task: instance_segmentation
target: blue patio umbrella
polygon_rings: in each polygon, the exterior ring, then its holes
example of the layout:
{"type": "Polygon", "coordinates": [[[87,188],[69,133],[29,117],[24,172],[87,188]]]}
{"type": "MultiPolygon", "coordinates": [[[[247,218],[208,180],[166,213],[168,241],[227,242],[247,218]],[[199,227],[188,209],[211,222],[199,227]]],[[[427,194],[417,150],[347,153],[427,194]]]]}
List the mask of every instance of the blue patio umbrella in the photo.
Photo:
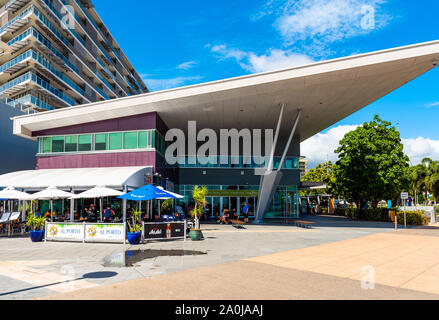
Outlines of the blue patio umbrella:
{"type": "Polygon", "coordinates": [[[172,194],[171,194],[152,185],[147,185],[124,195],[118,197],[118,198],[123,199],[137,201],[145,201],[157,199],[177,199],[177,197],[172,194]]]}

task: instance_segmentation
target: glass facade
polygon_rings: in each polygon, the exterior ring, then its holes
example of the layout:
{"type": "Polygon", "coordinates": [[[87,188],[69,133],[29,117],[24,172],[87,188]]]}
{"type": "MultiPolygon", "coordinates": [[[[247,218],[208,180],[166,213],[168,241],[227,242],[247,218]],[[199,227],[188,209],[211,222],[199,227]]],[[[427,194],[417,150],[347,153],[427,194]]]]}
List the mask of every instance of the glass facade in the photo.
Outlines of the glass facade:
{"type": "Polygon", "coordinates": [[[38,155],[44,155],[70,153],[96,152],[109,151],[136,150],[156,150],[164,155],[166,150],[166,143],[163,136],[155,130],[144,130],[140,131],[116,132],[76,135],[38,137],[38,155]]]}
{"type": "MultiPolygon", "coordinates": [[[[249,216],[254,218],[257,205],[259,189],[259,186],[237,186],[211,185],[207,187],[209,191],[206,201],[207,203],[205,209],[207,216],[213,218],[218,218],[224,209],[229,209],[230,211],[234,209],[242,216],[242,209],[245,203],[248,203],[250,207],[249,216]]],[[[299,216],[299,195],[298,186],[279,186],[270,207],[264,218],[294,218],[299,216]]],[[[186,198],[177,201],[177,205],[179,205],[186,209],[193,204],[192,195],[194,185],[177,185],[175,191],[186,198]]]]}

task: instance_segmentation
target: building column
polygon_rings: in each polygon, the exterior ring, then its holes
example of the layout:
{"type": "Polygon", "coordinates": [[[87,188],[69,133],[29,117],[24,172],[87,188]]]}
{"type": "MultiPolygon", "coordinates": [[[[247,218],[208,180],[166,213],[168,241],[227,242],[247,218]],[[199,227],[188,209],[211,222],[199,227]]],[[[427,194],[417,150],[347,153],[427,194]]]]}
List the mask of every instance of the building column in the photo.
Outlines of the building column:
{"type": "Polygon", "coordinates": [[[282,119],[283,115],[284,105],[282,105],[281,113],[279,119],[278,126],[276,130],[275,140],[273,145],[273,149],[271,155],[269,165],[265,174],[261,176],[260,188],[257,209],[255,223],[262,223],[266,212],[273,199],[275,193],[279,185],[282,178],[282,173],[281,169],[283,165],[298,125],[300,119],[302,114],[302,110],[299,110],[292,129],[288,140],[284,148],[284,150],[279,166],[276,171],[272,171],[272,165],[276,148],[279,133],[282,119]]]}

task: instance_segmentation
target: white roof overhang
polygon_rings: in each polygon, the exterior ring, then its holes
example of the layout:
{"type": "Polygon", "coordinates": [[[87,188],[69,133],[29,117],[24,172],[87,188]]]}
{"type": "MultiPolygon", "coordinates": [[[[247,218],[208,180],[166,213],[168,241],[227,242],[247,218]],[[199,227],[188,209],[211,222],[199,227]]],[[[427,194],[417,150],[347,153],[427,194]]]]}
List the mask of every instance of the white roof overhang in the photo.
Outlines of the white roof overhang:
{"type": "Polygon", "coordinates": [[[17,189],[34,190],[41,190],[49,187],[54,186],[60,189],[68,189],[73,188],[77,190],[86,190],[100,185],[112,188],[119,188],[126,186],[137,188],[145,185],[145,176],[152,173],[152,167],[115,167],[113,168],[92,168],[70,169],[55,169],[33,170],[21,171],[0,175],[0,187],[5,187],[12,186],[17,189]]]}
{"type": "MultiPolygon", "coordinates": [[[[170,128],[179,128],[186,131],[188,119],[197,121],[198,129],[211,128],[215,130],[231,128],[266,129],[275,128],[278,120],[280,104],[286,104],[286,117],[294,118],[298,109],[304,111],[297,130],[302,141],[325,129],[435,67],[435,62],[439,61],[439,40],[404,47],[353,56],[286,69],[184,87],[106,101],[30,115],[19,116],[14,119],[14,134],[32,139],[32,132],[117,118],[152,112],[157,112],[170,128]]],[[[281,129],[281,135],[288,136],[291,129],[290,121],[284,121],[285,125],[281,129]]]]}

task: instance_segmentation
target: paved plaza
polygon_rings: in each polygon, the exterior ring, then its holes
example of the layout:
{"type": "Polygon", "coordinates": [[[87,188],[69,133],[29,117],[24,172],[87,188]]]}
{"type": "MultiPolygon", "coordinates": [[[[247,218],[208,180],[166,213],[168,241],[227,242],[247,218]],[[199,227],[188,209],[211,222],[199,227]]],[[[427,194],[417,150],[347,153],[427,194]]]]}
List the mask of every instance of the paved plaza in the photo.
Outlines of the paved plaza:
{"type": "Polygon", "coordinates": [[[290,225],[248,225],[244,231],[229,225],[203,225],[205,240],[200,242],[180,241],[153,242],[134,247],[118,244],[46,243],[32,243],[28,238],[0,239],[0,299],[188,299],[439,299],[439,281],[435,275],[439,272],[439,250],[435,245],[439,232],[436,227],[412,228],[395,233],[391,223],[354,222],[338,217],[314,217],[309,219],[317,223],[315,229],[303,229],[290,225]],[[361,290],[362,270],[366,265],[374,268],[376,285],[374,290],[361,290]],[[187,290],[196,283],[197,290],[187,290]]]}

